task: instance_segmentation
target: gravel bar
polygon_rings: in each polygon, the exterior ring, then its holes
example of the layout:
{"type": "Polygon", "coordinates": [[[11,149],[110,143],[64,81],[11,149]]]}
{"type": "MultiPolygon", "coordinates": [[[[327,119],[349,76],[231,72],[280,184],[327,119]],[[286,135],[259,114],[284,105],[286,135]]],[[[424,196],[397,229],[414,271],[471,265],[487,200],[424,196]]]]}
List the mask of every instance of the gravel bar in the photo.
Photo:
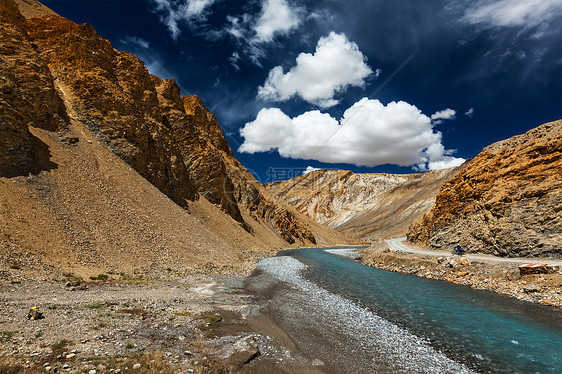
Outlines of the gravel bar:
{"type": "MultiPolygon", "coordinates": [[[[332,337],[335,330],[339,339],[328,344],[333,345],[334,355],[323,351],[321,355],[328,368],[336,360],[350,359],[350,357],[341,357],[339,348],[343,345],[349,345],[343,350],[360,356],[358,362],[349,362],[348,372],[360,372],[364,370],[373,370],[390,369],[394,372],[403,373],[472,373],[468,368],[452,360],[429,345],[427,341],[414,335],[353,302],[326,290],[302,277],[302,272],[307,266],[292,257],[285,256],[263,259],[255,266],[260,270],[291,286],[295,293],[288,295],[285,311],[291,305],[306,311],[307,320],[301,323],[316,327],[320,336],[322,329],[329,330],[332,337]]],[[[294,311],[293,315],[297,317],[303,315],[294,311]]]]}

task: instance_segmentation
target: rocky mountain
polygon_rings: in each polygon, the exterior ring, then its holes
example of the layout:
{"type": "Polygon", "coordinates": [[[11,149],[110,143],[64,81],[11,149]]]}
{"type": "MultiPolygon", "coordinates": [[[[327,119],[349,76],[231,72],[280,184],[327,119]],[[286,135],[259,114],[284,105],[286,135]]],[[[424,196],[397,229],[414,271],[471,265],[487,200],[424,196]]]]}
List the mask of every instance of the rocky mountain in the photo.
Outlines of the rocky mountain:
{"type": "Polygon", "coordinates": [[[455,244],[459,243],[470,251],[477,251],[502,256],[546,256],[562,258],[562,120],[542,125],[526,133],[491,145],[469,162],[463,170],[445,184],[437,196],[434,207],[409,229],[408,239],[412,242],[428,245],[434,248],[450,248],[455,244]]]}
{"type": "Polygon", "coordinates": [[[138,253],[143,260],[163,261],[162,251],[176,253],[166,261],[175,263],[183,257],[194,263],[239,263],[248,257],[242,252],[260,252],[290,244],[308,245],[323,242],[330,243],[349,240],[324,228],[275,200],[234,157],[215,117],[197,96],[182,97],[174,80],[165,80],[148,73],[144,63],[132,54],[116,50],[88,24],[78,25],[54,13],[34,0],[0,0],[0,248],[4,257],[43,253],[55,263],[63,253],[71,263],[86,265],[106,263],[119,264],[110,257],[120,253],[138,253]]]}
{"type": "Polygon", "coordinates": [[[294,207],[300,212],[319,222],[337,230],[372,242],[385,237],[405,235],[410,224],[433,206],[435,196],[442,184],[457,173],[461,168],[455,168],[416,174],[399,175],[385,174],[355,174],[350,171],[340,170],[317,170],[290,180],[272,183],[267,185],[268,190],[277,196],[282,201],[294,207]]]}

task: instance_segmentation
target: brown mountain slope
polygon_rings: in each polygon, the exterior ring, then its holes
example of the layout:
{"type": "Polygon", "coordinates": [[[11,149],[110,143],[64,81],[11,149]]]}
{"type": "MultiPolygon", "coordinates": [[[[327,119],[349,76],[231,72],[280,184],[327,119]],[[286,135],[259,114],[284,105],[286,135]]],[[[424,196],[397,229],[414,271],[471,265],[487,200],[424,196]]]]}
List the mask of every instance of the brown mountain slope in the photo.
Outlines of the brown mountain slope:
{"type": "Polygon", "coordinates": [[[31,0],[17,0],[21,7],[32,7],[39,16],[24,18],[13,0],[0,0],[0,193],[2,256],[30,259],[41,253],[47,263],[55,264],[59,258],[81,266],[125,266],[125,262],[165,264],[236,264],[248,260],[253,252],[270,250],[290,243],[309,245],[316,242],[314,231],[324,242],[333,243],[346,239],[313,223],[290,208],[275,203],[268,192],[235,160],[216,119],[196,96],[180,97],[180,90],[173,80],[164,80],[149,74],[142,61],[128,53],[117,51],[88,25],[77,25],[44,9],[31,0]]]}
{"type": "Polygon", "coordinates": [[[444,185],[437,196],[435,206],[421,220],[411,227],[408,237],[410,241],[429,245],[433,248],[450,248],[457,243],[466,246],[471,251],[478,251],[503,256],[541,256],[562,257],[562,121],[558,120],[538,127],[524,134],[493,144],[468,163],[465,169],[444,185]]]}
{"type": "Polygon", "coordinates": [[[337,230],[370,241],[393,236],[405,235],[410,224],[432,206],[435,196],[442,184],[461,169],[456,168],[417,174],[400,175],[384,174],[355,174],[350,171],[338,170],[319,170],[285,181],[278,182],[267,185],[268,190],[274,194],[281,200],[317,221],[337,230]]]}

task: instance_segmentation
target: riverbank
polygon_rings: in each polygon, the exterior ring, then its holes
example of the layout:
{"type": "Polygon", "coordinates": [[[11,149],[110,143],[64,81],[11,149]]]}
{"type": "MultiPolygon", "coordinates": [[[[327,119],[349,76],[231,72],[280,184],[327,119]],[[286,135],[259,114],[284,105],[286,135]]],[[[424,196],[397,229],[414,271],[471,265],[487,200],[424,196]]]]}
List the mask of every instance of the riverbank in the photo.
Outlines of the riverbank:
{"type": "MultiPolygon", "coordinates": [[[[263,259],[256,265],[257,271],[247,279],[246,289],[266,300],[260,313],[273,317],[282,326],[284,331],[299,349],[299,353],[307,357],[317,369],[328,374],[351,373],[471,373],[467,366],[452,359],[439,349],[434,348],[427,339],[418,336],[379,315],[353,297],[349,298],[308,279],[309,272],[318,265],[314,259],[320,258],[342,262],[341,258],[325,252],[321,249],[290,251],[277,257],[263,259]]],[[[344,260],[343,267],[329,268],[321,266],[320,274],[325,275],[329,285],[337,287],[346,283],[336,273],[342,272],[349,279],[347,265],[362,267],[352,261],[344,260]]]]}
{"type": "Polygon", "coordinates": [[[44,372],[77,373],[247,373],[274,372],[297,373],[322,373],[301,356],[274,320],[259,314],[259,300],[243,291],[244,277],[236,275],[212,274],[173,275],[151,279],[140,277],[127,277],[80,281],[73,279],[62,279],[58,282],[28,280],[20,282],[0,281],[0,373],[29,373],[44,372]],[[27,319],[28,310],[36,306],[42,315],[40,319],[27,319]]]}
{"type": "Polygon", "coordinates": [[[533,274],[521,275],[519,269],[520,263],[502,262],[488,262],[484,260],[471,260],[467,258],[456,256],[432,256],[392,250],[384,243],[379,243],[360,251],[360,260],[362,264],[384,270],[414,275],[431,279],[441,280],[477,289],[492,291],[507,296],[533,303],[562,308],[562,275],[559,271],[552,274],[533,274]]]}

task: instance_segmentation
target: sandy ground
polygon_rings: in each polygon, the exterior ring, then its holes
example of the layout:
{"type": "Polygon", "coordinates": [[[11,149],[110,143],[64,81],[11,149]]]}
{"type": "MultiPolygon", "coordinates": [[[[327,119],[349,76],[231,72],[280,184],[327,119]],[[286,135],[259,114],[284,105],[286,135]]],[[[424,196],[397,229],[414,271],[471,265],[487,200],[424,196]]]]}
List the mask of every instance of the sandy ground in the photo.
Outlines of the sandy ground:
{"type": "Polygon", "coordinates": [[[274,320],[262,314],[256,298],[243,292],[243,277],[212,274],[198,274],[189,276],[152,279],[137,279],[92,281],[67,288],[67,281],[45,282],[0,283],[0,373],[37,372],[90,373],[227,373],[231,372],[256,373],[272,372],[285,373],[321,373],[302,356],[274,320]],[[32,306],[37,306],[44,317],[37,320],[27,319],[27,313],[32,306]]]}

